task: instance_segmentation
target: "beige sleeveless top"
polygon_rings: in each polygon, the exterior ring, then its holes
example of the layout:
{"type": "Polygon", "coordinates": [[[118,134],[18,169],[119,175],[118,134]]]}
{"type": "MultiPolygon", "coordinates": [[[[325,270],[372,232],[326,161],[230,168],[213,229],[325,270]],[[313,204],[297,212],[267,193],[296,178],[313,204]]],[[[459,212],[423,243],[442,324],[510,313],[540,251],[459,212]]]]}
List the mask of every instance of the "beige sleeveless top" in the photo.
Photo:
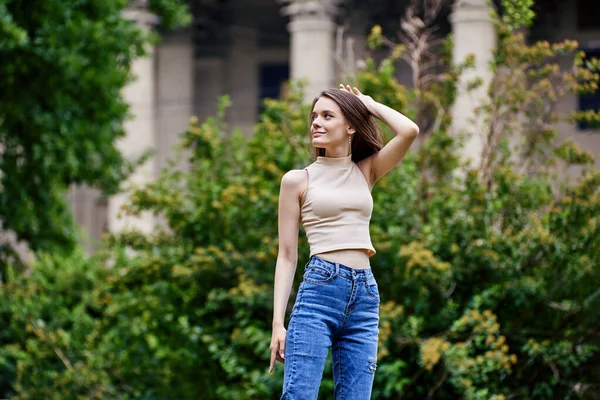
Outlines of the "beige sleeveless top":
{"type": "Polygon", "coordinates": [[[301,221],[307,236],[310,247],[310,255],[336,250],[347,249],[367,249],[369,256],[375,255],[375,250],[371,242],[369,230],[369,225],[373,207],[373,201],[367,181],[359,168],[352,160],[351,155],[343,158],[318,157],[314,163],[305,168],[308,174],[308,184],[304,202],[301,208],[301,221]]]}

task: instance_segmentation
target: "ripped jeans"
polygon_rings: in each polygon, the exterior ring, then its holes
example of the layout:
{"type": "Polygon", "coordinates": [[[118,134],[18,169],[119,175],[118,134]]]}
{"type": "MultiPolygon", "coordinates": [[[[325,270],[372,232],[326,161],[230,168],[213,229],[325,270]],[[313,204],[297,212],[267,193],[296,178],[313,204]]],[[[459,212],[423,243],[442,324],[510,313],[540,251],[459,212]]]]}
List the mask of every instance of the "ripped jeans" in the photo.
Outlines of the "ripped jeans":
{"type": "Polygon", "coordinates": [[[280,400],[316,400],[329,348],[332,349],[335,400],[365,400],[370,399],[376,365],[380,299],[377,285],[371,269],[354,269],[337,263],[333,263],[313,256],[305,267],[305,271],[290,318],[286,337],[283,394],[280,400]]]}

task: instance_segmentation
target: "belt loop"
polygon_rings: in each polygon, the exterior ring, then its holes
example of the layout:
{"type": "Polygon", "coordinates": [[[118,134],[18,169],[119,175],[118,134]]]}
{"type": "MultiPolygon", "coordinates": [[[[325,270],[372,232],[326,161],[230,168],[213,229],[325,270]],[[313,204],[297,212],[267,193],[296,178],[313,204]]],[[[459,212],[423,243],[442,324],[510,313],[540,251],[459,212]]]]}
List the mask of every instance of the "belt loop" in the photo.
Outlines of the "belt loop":
{"type": "Polygon", "coordinates": [[[335,275],[333,276],[338,276],[339,274],[339,263],[336,262],[335,265],[335,275]]]}
{"type": "Polygon", "coordinates": [[[304,270],[306,270],[306,269],[309,265],[313,257],[314,256],[310,256],[307,262],[304,267],[304,270]]]}

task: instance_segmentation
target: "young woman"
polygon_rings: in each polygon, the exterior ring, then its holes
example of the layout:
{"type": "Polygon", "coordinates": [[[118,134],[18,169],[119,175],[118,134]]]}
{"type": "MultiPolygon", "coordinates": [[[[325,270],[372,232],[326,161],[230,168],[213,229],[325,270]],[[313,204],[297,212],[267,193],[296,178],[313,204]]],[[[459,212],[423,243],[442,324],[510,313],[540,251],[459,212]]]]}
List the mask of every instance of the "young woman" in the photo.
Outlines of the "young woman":
{"type": "Polygon", "coordinates": [[[314,100],[310,128],[317,159],[304,170],[291,170],[282,177],[279,204],[279,252],[276,265],[274,289],[274,308],[270,368],[271,373],[276,360],[284,364],[284,383],[282,400],[312,400],[317,398],[326,358],[330,347],[332,352],[336,400],[370,400],[376,364],[380,299],[377,284],[370,267],[369,258],[376,253],[368,232],[373,203],[370,190],[379,179],[401,161],[420,131],[417,125],[405,116],[363,94],[355,87],[340,85],[340,89],[325,90],[314,100]],[[285,312],[297,264],[297,244],[300,221],[304,227],[310,247],[310,254],[291,314],[287,333],[284,325],[285,312]],[[396,135],[384,148],[373,116],[387,124],[396,135]]]}

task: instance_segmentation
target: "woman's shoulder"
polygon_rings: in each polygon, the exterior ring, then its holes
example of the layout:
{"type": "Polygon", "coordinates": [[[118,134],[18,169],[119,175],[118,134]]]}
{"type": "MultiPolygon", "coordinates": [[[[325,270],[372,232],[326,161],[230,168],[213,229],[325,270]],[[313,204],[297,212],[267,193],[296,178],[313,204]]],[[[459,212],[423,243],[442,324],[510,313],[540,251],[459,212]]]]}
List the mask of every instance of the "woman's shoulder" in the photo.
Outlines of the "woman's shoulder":
{"type": "Polygon", "coordinates": [[[284,174],[281,180],[281,184],[282,188],[290,189],[299,188],[306,184],[307,179],[307,175],[305,169],[295,169],[289,171],[284,174]]]}
{"type": "Polygon", "coordinates": [[[303,201],[305,194],[307,190],[308,182],[308,177],[306,171],[302,169],[294,169],[296,170],[291,170],[284,174],[281,181],[280,195],[285,196],[295,196],[299,200],[303,201]]]}

